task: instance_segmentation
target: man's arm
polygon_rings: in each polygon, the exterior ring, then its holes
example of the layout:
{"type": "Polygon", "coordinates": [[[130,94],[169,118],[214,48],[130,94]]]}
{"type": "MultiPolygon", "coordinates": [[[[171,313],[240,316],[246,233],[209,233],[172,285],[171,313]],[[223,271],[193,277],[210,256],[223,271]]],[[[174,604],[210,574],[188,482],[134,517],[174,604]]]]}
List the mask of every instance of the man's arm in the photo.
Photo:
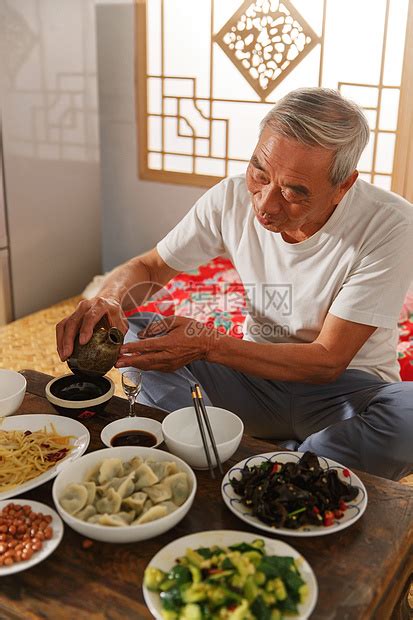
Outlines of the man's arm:
{"type": "Polygon", "coordinates": [[[215,330],[211,330],[195,320],[181,317],[171,317],[158,326],[154,323],[140,335],[141,340],[123,345],[117,367],[132,365],[144,370],[158,370],[170,372],[197,359],[205,359],[211,362],[222,364],[245,373],[272,380],[295,381],[313,383],[326,383],[334,381],[347,367],[357,352],[376,329],[375,327],[344,320],[328,314],[318,338],[312,343],[295,344],[289,343],[255,343],[220,334],[215,330]],[[165,334],[165,324],[169,321],[170,325],[165,334]]]}
{"type": "Polygon", "coordinates": [[[311,383],[326,383],[334,381],[346,368],[359,350],[377,328],[341,319],[328,313],[318,338],[312,343],[294,344],[290,343],[262,344],[254,343],[225,336],[216,340],[216,346],[212,345],[207,355],[207,360],[229,366],[239,371],[273,380],[306,382],[311,383]]]}
{"type": "Polygon", "coordinates": [[[102,287],[96,296],[90,300],[82,300],[78,305],[74,313],[57,324],[56,329],[57,349],[62,362],[72,354],[74,340],[78,332],[81,345],[89,341],[94,327],[103,315],[107,315],[111,325],[117,327],[125,334],[127,327],[127,322],[124,315],[124,310],[141,304],[145,300],[156,292],[179,272],[168,266],[160,256],[156,248],[148,252],[134,258],[119,266],[104,282],[102,287]]]}
{"type": "Polygon", "coordinates": [[[156,248],[154,248],[148,252],[133,258],[116,268],[105,280],[98,294],[99,297],[115,300],[122,305],[124,310],[142,303],[160,289],[180,272],[168,266],[160,256],[156,248]]]}

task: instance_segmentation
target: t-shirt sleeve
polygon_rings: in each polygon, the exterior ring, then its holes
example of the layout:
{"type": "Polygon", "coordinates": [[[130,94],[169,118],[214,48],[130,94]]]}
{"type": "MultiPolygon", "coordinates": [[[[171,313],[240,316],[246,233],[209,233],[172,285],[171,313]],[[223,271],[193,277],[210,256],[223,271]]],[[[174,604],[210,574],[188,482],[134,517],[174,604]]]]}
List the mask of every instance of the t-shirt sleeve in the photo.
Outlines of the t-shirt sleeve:
{"type": "Polygon", "coordinates": [[[226,184],[225,179],[209,190],[201,197],[184,217],[157,245],[157,250],[162,259],[172,268],[179,271],[187,271],[195,268],[209,260],[225,253],[225,249],[222,234],[222,218],[226,197],[226,184]]]}
{"type": "Polygon", "coordinates": [[[413,219],[390,231],[380,243],[376,243],[374,248],[370,248],[357,259],[328,311],[332,314],[343,319],[382,328],[394,329],[410,282],[412,278],[413,252],[413,219]]]}

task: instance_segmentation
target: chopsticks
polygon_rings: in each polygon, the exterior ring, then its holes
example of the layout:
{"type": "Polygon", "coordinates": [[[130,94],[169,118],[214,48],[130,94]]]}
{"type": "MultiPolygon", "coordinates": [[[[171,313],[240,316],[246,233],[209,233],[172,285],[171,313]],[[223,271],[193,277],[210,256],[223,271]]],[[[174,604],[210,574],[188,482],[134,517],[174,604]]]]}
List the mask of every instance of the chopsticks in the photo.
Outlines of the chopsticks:
{"type": "Polygon", "coordinates": [[[213,433],[206,408],[203,400],[202,393],[198,384],[193,385],[195,386],[191,386],[191,392],[195,410],[202,440],[210,474],[213,479],[215,476],[204,427],[204,422],[208,433],[214,454],[219,471],[223,476],[223,470],[213,433]]]}

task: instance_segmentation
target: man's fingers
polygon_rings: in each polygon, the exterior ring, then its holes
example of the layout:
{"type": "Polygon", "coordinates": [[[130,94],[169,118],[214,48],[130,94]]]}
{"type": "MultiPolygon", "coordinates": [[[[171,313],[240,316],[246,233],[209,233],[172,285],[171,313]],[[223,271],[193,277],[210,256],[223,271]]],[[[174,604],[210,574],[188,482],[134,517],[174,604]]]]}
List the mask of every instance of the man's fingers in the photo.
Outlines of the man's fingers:
{"type": "Polygon", "coordinates": [[[158,370],[166,368],[165,360],[161,353],[148,355],[129,355],[118,359],[114,367],[120,368],[129,367],[135,367],[141,370],[158,370]]]}
{"type": "Polygon", "coordinates": [[[93,307],[88,310],[83,316],[80,324],[79,337],[79,344],[84,345],[89,341],[92,336],[94,327],[98,322],[106,313],[107,309],[103,307],[93,307]]]}
{"type": "Polygon", "coordinates": [[[156,338],[146,340],[146,339],[124,344],[120,349],[120,355],[129,354],[154,352],[155,351],[164,351],[169,343],[169,339],[165,336],[161,336],[156,338]]]}
{"type": "Polygon", "coordinates": [[[63,357],[62,361],[64,361],[72,354],[73,348],[74,340],[78,331],[79,326],[81,318],[74,313],[65,321],[63,334],[62,337],[62,353],[63,357]]]}
{"type": "Polygon", "coordinates": [[[63,351],[64,345],[63,347],[64,334],[66,319],[65,319],[61,321],[56,325],[56,335],[57,347],[57,351],[62,362],[63,360],[64,362],[64,355],[63,351]]]}

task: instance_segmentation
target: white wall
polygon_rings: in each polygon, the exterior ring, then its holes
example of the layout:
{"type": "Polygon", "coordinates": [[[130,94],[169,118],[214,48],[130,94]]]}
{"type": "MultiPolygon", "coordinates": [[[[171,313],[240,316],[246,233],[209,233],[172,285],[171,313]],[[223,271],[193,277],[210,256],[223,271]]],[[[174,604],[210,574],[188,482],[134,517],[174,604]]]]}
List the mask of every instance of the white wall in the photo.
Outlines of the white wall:
{"type": "Polygon", "coordinates": [[[91,0],[0,0],[0,84],[2,88],[1,110],[3,119],[4,153],[12,283],[16,318],[81,292],[86,283],[101,270],[101,241],[97,87],[96,76],[95,1],[91,0]]]}
{"type": "Polygon", "coordinates": [[[135,114],[134,73],[134,10],[131,2],[121,3],[104,1],[97,5],[98,88],[99,92],[101,161],[103,235],[102,250],[104,271],[108,270],[131,257],[149,249],[179,221],[206,189],[141,181],[137,175],[137,146],[135,114]]]}

